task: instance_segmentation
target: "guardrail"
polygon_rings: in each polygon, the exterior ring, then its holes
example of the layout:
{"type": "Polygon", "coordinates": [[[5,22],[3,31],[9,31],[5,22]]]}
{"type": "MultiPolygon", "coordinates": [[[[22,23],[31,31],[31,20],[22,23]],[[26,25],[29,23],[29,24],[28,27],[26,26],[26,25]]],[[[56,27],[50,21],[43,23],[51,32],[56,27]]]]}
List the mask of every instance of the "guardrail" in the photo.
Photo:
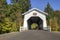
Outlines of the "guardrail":
{"type": "Polygon", "coordinates": [[[22,27],[20,27],[20,32],[24,31],[24,28],[22,27]]]}

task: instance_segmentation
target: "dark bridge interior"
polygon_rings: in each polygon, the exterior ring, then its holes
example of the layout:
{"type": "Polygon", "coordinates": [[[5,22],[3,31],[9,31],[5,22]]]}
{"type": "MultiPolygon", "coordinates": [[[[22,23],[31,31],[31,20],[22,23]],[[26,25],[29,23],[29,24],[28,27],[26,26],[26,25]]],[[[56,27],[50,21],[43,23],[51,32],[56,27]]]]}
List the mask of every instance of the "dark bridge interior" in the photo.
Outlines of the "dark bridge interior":
{"type": "Polygon", "coordinates": [[[43,22],[40,17],[30,17],[32,18],[28,19],[27,23],[28,21],[28,29],[31,30],[32,30],[31,26],[34,22],[35,23],[38,25],[37,28],[35,28],[35,30],[38,29],[38,30],[42,30],[43,28],[43,22]]]}

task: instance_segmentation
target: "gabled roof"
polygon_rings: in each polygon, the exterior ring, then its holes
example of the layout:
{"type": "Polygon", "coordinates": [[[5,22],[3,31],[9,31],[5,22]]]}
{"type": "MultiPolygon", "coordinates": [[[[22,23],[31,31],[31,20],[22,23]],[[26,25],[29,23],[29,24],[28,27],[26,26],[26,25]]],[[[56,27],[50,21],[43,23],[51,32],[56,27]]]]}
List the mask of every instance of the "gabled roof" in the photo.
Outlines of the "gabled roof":
{"type": "Polygon", "coordinates": [[[23,15],[25,15],[33,11],[37,11],[46,15],[48,15],[48,13],[42,11],[36,8],[33,8],[28,11],[22,14],[23,15]]]}

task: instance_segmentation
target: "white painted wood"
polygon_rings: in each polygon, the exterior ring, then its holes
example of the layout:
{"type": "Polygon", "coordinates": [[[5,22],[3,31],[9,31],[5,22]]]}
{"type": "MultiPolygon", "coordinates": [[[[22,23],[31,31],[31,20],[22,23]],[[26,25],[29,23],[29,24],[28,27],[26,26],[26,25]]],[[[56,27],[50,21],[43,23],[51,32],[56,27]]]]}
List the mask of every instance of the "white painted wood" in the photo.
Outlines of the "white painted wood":
{"type": "Polygon", "coordinates": [[[32,9],[27,12],[21,15],[24,15],[24,21],[23,26],[24,30],[28,30],[28,27],[27,20],[31,18],[32,17],[37,17],[41,18],[41,19],[43,22],[43,29],[46,30],[47,28],[46,18],[46,14],[47,16],[48,14],[42,11],[38,10],[35,8],[32,9]],[[36,13],[38,15],[33,15],[33,13],[36,13]]]}

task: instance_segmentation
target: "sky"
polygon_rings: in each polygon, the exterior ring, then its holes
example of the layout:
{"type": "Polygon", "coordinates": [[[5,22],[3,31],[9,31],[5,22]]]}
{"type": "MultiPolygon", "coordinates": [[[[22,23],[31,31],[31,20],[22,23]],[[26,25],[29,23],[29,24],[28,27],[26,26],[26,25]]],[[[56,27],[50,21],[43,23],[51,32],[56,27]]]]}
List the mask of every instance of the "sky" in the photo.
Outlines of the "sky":
{"type": "MultiPolygon", "coordinates": [[[[33,8],[37,8],[43,11],[44,11],[45,8],[48,2],[50,3],[51,7],[55,10],[60,10],[60,0],[31,0],[31,7],[33,8]]],[[[10,0],[7,0],[8,4],[10,4],[10,0]]]]}

